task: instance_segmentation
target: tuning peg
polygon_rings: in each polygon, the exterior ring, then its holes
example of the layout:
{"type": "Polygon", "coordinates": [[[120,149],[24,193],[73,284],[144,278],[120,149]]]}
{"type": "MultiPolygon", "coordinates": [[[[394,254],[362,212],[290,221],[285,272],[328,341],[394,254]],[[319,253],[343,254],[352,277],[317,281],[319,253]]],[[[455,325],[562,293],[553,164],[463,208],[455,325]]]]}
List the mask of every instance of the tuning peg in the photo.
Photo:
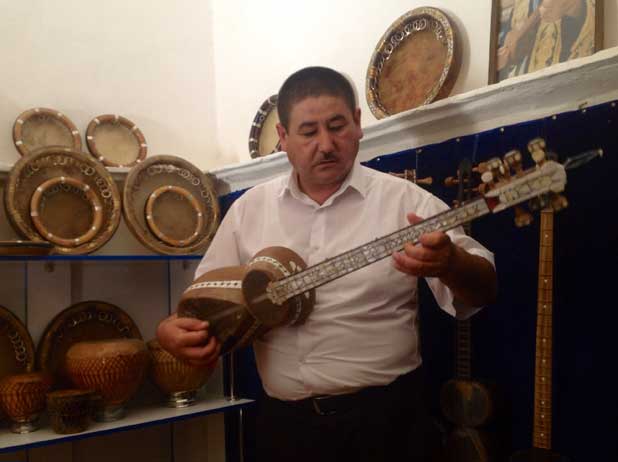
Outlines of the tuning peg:
{"type": "Polygon", "coordinates": [[[517,227],[521,227],[530,225],[533,220],[532,214],[519,205],[516,205],[514,209],[515,211],[515,218],[514,220],[517,227]]]}
{"type": "Polygon", "coordinates": [[[401,173],[393,172],[389,172],[389,174],[411,181],[416,184],[430,185],[434,182],[432,177],[420,178],[417,177],[415,169],[406,169],[401,173]]]}
{"type": "Polygon", "coordinates": [[[546,159],[546,155],[545,151],[546,145],[545,140],[541,138],[535,138],[528,143],[528,149],[530,153],[533,160],[537,165],[542,163],[546,159]]]}
{"type": "Polygon", "coordinates": [[[459,180],[456,177],[452,176],[448,176],[444,181],[444,185],[447,187],[453,187],[459,184],[459,180]]]}
{"type": "Polygon", "coordinates": [[[551,199],[550,204],[553,210],[557,212],[567,207],[568,206],[568,202],[565,196],[564,196],[560,194],[555,194],[551,199]]]}
{"type": "Polygon", "coordinates": [[[529,206],[530,210],[535,211],[541,210],[541,209],[545,208],[548,204],[548,198],[544,195],[542,196],[536,197],[529,200],[529,206]]]}
{"type": "Polygon", "coordinates": [[[520,173],[523,171],[522,162],[522,155],[520,151],[514,149],[505,154],[503,158],[506,165],[510,168],[512,172],[516,173],[520,173]]]}

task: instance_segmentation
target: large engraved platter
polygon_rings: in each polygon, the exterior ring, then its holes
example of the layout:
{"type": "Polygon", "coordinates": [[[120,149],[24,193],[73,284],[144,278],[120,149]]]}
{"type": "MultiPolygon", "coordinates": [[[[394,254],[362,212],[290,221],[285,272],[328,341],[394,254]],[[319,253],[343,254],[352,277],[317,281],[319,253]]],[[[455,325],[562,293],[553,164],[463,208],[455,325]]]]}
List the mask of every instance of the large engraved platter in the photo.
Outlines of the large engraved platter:
{"type": "Polygon", "coordinates": [[[379,41],[369,63],[366,79],[366,96],[369,107],[375,117],[379,119],[432,102],[449,94],[456,80],[459,68],[459,62],[457,38],[451,22],[445,14],[436,8],[423,7],[414,9],[400,17],[392,24],[379,41]]]}
{"type": "Polygon", "coordinates": [[[259,108],[253,120],[249,136],[249,150],[252,158],[262,157],[280,151],[279,137],[275,127],[279,121],[277,106],[278,95],[276,94],[268,98],[259,108]]]}
{"type": "Polygon", "coordinates": [[[203,253],[210,242],[218,226],[220,213],[217,195],[210,177],[188,161],[176,156],[162,155],[151,157],[132,168],[126,178],[123,193],[123,213],[128,227],[138,240],[150,249],[156,252],[169,255],[203,253]]]}
{"type": "Polygon", "coordinates": [[[70,347],[77,342],[127,338],[142,340],[142,336],[136,324],[126,312],[117,306],[101,301],[84,301],[68,307],[53,318],[46,328],[37,348],[37,366],[41,371],[50,373],[58,383],[64,386],[69,386],[64,364],[66,354],[70,347]]]}
{"type": "Polygon", "coordinates": [[[88,155],[65,148],[54,146],[41,149],[21,158],[15,163],[8,176],[4,199],[4,203],[10,223],[19,234],[32,241],[51,241],[57,244],[53,252],[63,254],[83,254],[93,252],[109,240],[119,225],[121,213],[120,194],[110,174],[104,166],[88,155]],[[33,210],[33,199],[38,197],[35,210],[33,210]],[[74,183],[80,187],[72,186],[69,182],[74,183]]]}
{"type": "Polygon", "coordinates": [[[24,324],[9,310],[0,305],[0,378],[10,375],[19,374],[33,371],[35,356],[33,341],[24,324]]]}
{"type": "Polygon", "coordinates": [[[57,110],[46,108],[34,108],[23,112],[17,118],[14,123],[13,130],[13,137],[14,143],[19,153],[24,156],[27,155],[40,148],[50,146],[63,146],[72,149],[76,151],[80,151],[82,146],[80,134],[75,125],[66,115],[57,110]]]}
{"type": "Polygon", "coordinates": [[[132,121],[122,116],[111,114],[104,114],[91,119],[86,131],[86,140],[88,148],[91,154],[105,165],[112,167],[130,167],[144,160],[147,154],[147,144],[144,135],[132,121]]]}

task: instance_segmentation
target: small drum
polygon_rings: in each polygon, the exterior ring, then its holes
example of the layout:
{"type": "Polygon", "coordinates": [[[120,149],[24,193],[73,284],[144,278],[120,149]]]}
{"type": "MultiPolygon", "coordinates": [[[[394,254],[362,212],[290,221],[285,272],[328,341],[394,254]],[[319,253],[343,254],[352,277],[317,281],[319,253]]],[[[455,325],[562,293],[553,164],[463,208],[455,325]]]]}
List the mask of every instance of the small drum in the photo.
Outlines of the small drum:
{"type": "Polygon", "coordinates": [[[277,106],[278,95],[275,94],[268,98],[260,107],[253,120],[249,136],[249,150],[252,158],[262,157],[280,151],[279,137],[276,128],[276,126],[279,121],[277,106]]]}
{"type": "Polygon", "coordinates": [[[130,167],[144,160],[147,154],[147,144],[143,134],[137,126],[127,118],[117,115],[108,114],[96,116],[89,124],[86,133],[86,140],[88,148],[91,154],[105,165],[112,167],[130,167]]]}
{"type": "Polygon", "coordinates": [[[24,112],[17,117],[13,127],[13,137],[14,143],[19,153],[24,156],[29,154],[38,149],[50,146],[61,146],[80,152],[82,146],[80,134],[75,125],[68,117],[59,111],[53,109],[43,108],[34,108],[24,112]]]}

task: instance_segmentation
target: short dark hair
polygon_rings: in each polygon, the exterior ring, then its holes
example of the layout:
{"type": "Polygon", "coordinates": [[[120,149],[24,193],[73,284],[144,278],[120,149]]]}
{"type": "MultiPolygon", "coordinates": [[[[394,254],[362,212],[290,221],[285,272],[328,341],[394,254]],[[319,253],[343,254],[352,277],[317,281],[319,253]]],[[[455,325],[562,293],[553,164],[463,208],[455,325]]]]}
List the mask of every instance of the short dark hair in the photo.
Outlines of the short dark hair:
{"type": "Polygon", "coordinates": [[[338,72],[332,69],[324,67],[315,66],[304,68],[294,73],[287,78],[281,87],[278,94],[277,109],[280,122],[287,130],[289,127],[289,119],[292,107],[296,103],[308,97],[317,97],[325,95],[341,97],[352,112],[356,109],[356,97],[354,89],[348,79],[338,72]]]}

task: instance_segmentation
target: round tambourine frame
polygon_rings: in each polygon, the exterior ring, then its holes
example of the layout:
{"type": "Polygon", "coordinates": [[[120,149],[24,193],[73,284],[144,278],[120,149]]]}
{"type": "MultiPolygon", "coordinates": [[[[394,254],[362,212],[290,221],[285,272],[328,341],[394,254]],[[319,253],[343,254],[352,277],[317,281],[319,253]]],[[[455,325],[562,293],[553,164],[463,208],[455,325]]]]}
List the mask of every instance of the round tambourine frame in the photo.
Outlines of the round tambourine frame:
{"type": "Polygon", "coordinates": [[[104,114],[91,119],[86,131],[86,141],[89,152],[106,166],[111,167],[130,167],[143,161],[147,155],[147,144],[144,135],[132,121],[122,116],[110,114],[104,114]]]}
{"type": "Polygon", "coordinates": [[[459,70],[459,51],[458,38],[453,25],[445,13],[436,8],[423,7],[412,10],[401,16],[391,25],[378,42],[370,60],[366,77],[366,98],[371,112],[379,119],[426,104],[448,96],[456,80],[459,70]],[[410,56],[416,59],[406,59],[406,53],[410,56]],[[402,58],[397,56],[403,52],[402,58]]]}
{"type": "Polygon", "coordinates": [[[20,319],[5,307],[0,306],[0,378],[10,375],[31,372],[34,370],[35,360],[35,353],[33,341],[27,329],[20,319]]]}
{"type": "Polygon", "coordinates": [[[147,159],[130,170],[125,181],[123,196],[123,212],[128,228],[140,242],[150,249],[158,253],[172,255],[202,253],[209,244],[218,226],[220,214],[217,195],[210,177],[188,161],[176,156],[158,155],[147,159]]]}
{"type": "Polygon", "coordinates": [[[262,157],[280,151],[280,145],[275,127],[278,120],[277,105],[278,95],[276,94],[268,98],[259,108],[253,120],[249,136],[249,146],[250,156],[254,158],[262,157]]]}
{"type": "Polygon", "coordinates": [[[90,202],[85,195],[83,203],[93,205],[91,217],[76,213],[74,209],[67,207],[56,210],[47,217],[55,221],[44,220],[44,228],[59,238],[73,239],[72,245],[64,245],[56,239],[54,252],[61,254],[85,254],[97,250],[111,238],[119,225],[121,214],[120,194],[110,174],[104,166],[88,155],[62,147],[55,146],[40,149],[17,161],[9,173],[6,184],[4,203],[10,223],[18,233],[33,241],[47,241],[47,237],[40,234],[31,216],[33,195],[42,193],[36,189],[52,178],[57,184],[61,184],[61,178],[70,178],[80,184],[87,186],[90,194],[94,193],[96,200],[90,202]],[[95,204],[100,204],[100,212],[95,209],[95,204]],[[91,233],[93,225],[97,227],[96,232],[91,233]],[[79,242],[74,242],[76,237],[80,237],[79,242]],[[102,221],[98,227],[98,219],[102,221]],[[87,235],[88,239],[82,239],[87,235]]]}
{"type": "Polygon", "coordinates": [[[74,123],[65,115],[61,112],[53,109],[45,108],[34,108],[25,111],[19,115],[15,121],[13,128],[13,137],[14,143],[19,153],[23,156],[29,155],[38,149],[50,146],[62,146],[77,151],[81,151],[82,145],[80,133],[74,123]]]}
{"type": "Polygon", "coordinates": [[[67,352],[72,345],[81,341],[92,341],[113,339],[130,338],[142,340],[142,334],[133,319],[123,310],[117,306],[103,301],[93,300],[76,303],[66,308],[56,315],[47,325],[36,350],[36,364],[38,369],[52,375],[58,384],[68,385],[64,370],[64,360],[67,352]]]}

